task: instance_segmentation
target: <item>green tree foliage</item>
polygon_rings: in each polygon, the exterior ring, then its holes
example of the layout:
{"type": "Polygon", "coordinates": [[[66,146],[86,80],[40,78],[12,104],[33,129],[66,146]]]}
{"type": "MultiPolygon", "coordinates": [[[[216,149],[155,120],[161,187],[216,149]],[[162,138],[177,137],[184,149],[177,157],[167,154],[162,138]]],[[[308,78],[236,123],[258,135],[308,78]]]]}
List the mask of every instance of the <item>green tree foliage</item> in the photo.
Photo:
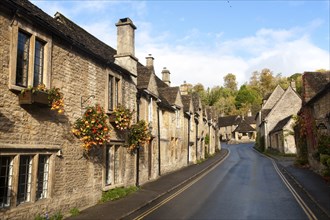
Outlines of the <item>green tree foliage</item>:
{"type": "Polygon", "coordinates": [[[288,88],[291,82],[295,82],[296,90],[301,95],[302,81],[302,74],[296,73],[289,77],[284,77],[278,73],[275,77],[270,69],[265,68],[260,71],[254,71],[251,75],[249,82],[241,86],[237,92],[237,87],[236,76],[229,72],[224,78],[224,85],[206,89],[200,83],[193,86],[193,92],[198,93],[201,98],[203,105],[214,106],[219,114],[230,115],[246,115],[250,110],[254,116],[261,108],[262,99],[267,95],[273,91],[278,84],[284,89],[288,88]]]}
{"type": "Polygon", "coordinates": [[[237,91],[237,87],[236,76],[234,74],[230,73],[229,73],[223,78],[224,80],[224,87],[230,89],[234,91],[237,91]]]}
{"type": "Polygon", "coordinates": [[[238,110],[241,110],[241,113],[246,114],[250,109],[252,112],[252,105],[253,107],[253,113],[255,113],[259,110],[262,98],[258,91],[247,85],[242,85],[235,98],[235,105],[238,110]]]}

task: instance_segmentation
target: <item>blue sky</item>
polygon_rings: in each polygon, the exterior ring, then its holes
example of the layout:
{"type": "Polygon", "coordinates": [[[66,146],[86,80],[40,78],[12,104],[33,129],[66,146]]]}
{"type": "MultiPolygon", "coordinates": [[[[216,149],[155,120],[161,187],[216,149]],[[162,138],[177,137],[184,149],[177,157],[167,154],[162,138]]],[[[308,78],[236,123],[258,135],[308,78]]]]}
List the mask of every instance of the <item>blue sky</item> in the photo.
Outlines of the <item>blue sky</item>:
{"type": "Polygon", "coordinates": [[[94,1],[82,0],[78,1],[60,0],[32,0],[33,3],[47,13],[52,16],[58,11],[99,39],[116,49],[116,30],[115,23],[121,18],[127,17],[131,18],[137,27],[136,34],[136,56],[142,64],[145,64],[145,58],[149,53],[155,58],[154,63],[157,76],[161,77],[160,71],[165,67],[170,70],[172,86],[176,86],[181,84],[185,81],[192,84],[202,83],[206,88],[223,85],[223,77],[228,73],[235,74],[240,85],[248,81],[253,71],[260,71],[264,68],[269,68],[276,75],[289,76],[297,72],[312,71],[319,69],[330,69],[330,53],[329,38],[330,26],[329,22],[330,0],[320,1],[315,0],[303,1],[180,1],[116,1],[112,0],[94,1]]]}

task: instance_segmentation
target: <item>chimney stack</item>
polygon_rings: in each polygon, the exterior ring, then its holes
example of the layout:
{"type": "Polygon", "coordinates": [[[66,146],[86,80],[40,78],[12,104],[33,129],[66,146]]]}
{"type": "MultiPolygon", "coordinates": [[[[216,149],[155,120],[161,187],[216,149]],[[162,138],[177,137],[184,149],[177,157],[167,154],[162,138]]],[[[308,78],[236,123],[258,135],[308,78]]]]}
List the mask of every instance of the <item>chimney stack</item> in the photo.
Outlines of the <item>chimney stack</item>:
{"type": "Polygon", "coordinates": [[[188,85],[185,80],[184,82],[181,86],[180,84],[180,91],[182,95],[188,95],[188,85]]]}
{"type": "Polygon", "coordinates": [[[148,69],[152,69],[153,71],[154,67],[154,59],[150,53],[146,58],[146,66],[148,69]]]}
{"type": "Polygon", "coordinates": [[[164,67],[161,73],[162,73],[162,81],[165,82],[169,87],[170,85],[170,71],[165,67],[164,67]]]}
{"type": "Polygon", "coordinates": [[[115,63],[120,66],[131,72],[132,75],[137,76],[137,63],[138,59],[135,56],[135,31],[136,27],[133,23],[130,18],[122,18],[124,19],[119,19],[118,23],[116,23],[117,29],[117,53],[115,56],[115,63]]]}

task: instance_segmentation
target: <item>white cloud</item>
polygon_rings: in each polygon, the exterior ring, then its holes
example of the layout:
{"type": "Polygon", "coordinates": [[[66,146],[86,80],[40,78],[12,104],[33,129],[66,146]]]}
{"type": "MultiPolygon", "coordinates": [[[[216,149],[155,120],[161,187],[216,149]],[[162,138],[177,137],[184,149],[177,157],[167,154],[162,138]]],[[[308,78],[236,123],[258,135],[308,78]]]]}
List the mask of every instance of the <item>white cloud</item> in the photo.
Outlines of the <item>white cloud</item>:
{"type": "MultiPolygon", "coordinates": [[[[228,73],[234,73],[240,85],[248,81],[253,71],[269,67],[275,74],[280,72],[284,76],[288,76],[297,72],[311,71],[322,68],[330,70],[330,61],[329,52],[321,49],[314,45],[309,36],[325,22],[316,18],[304,27],[294,27],[287,29],[281,29],[263,28],[258,30],[252,35],[241,38],[224,41],[223,37],[226,33],[204,33],[197,28],[186,31],[186,36],[178,37],[175,32],[167,30],[155,33],[153,23],[145,20],[145,15],[147,11],[146,3],[133,1],[125,2],[119,7],[107,7],[103,4],[120,4],[116,1],[106,1],[91,7],[89,3],[73,2],[74,7],[65,7],[65,3],[51,2],[44,3],[38,0],[38,5],[52,16],[57,10],[69,18],[76,16],[80,18],[85,16],[85,18],[79,21],[79,25],[98,38],[116,49],[116,28],[113,21],[117,22],[118,14],[123,14],[131,17],[137,27],[136,36],[136,55],[141,63],[145,65],[145,57],[151,53],[155,59],[155,67],[157,75],[161,77],[161,69],[166,66],[171,72],[172,85],[179,85],[185,81],[194,84],[201,83],[206,87],[218,86],[223,84],[223,77],[228,73]],[[86,19],[86,16],[91,16],[98,14],[92,20],[86,19]]],[[[180,21],[185,21],[183,16],[180,21]]]]}
{"type": "Polygon", "coordinates": [[[286,30],[262,29],[258,31],[252,36],[220,43],[217,47],[212,50],[202,50],[198,48],[173,45],[169,43],[159,42],[152,41],[152,44],[144,44],[137,48],[138,54],[141,63],[145,64],[144,57],[151,52],[155,59],[155,65],[156,71],[161,78],[161,69],[165,66],[171,71],[171,77],[172,85],[179,85],[185,81],[194,84],[201,83],[206,87],[212,87],[223,84],[223,77],[228,73],[234,73],[240,85],[249,81],[252,71],[268,68],[272,70],[275,74],[282,73],[282,76],[289,76],[297,72],[312,71],[323,68],[330,69],[330,60],[329,53],[312,44],[307,33],[302,33],[302,28],[295,28],[286,30]],[[148,52],[144,54],[145,48],[148,48],[148,52]]]}

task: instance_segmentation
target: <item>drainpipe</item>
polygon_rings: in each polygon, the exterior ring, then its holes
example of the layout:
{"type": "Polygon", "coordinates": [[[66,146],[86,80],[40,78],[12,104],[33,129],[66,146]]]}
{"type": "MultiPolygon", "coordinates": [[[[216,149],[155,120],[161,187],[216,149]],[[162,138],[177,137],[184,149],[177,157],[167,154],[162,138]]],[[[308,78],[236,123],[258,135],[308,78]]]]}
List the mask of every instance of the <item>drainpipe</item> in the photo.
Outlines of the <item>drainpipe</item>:
{"type": "Polygon", "coordinates": [[[157,122],[158,138],[158,173],[160,177],[161,175],[161,151],[160,142],[161,144],[160,138],[161,134],[160,136],[160,110],[158,106],[157,107],[157,122]]]}
{"type": "Polygon", "coordinates": [[[191,121],[191,116],[189,112],[188,125],[188,138],[187,153],[187,165],[189,165],[189,159],[190,151],[189,153],[190,147],[190,137],[191,123],[190,125],[191,121]]]}
{"type": "Polygon", "coordinates": [[[211,139],[211,125],[207,126],[209,127],[209,131],[208,134],[209,132],[209,137],[208,150],[208,155],[210,155],[210,151],[211,139]]]}
{"type": "MultiPolygon", "coordinates": [[[[140,147],[139,145],[136,149],[136,186],[139,187],[139,151],[140,147]]],[[[137,108],[137,123],[139,120],[140,115],[139,117],[140,110],[139,109],[140,105],[140,101],[141,95],[139,91],[138,91],[136,100],[137,108]]]]}
{"type": "Polygon", "coordinates": [[[196,163],[198,159],[198,122],[195,121],[196,125],[196,163]]]}

